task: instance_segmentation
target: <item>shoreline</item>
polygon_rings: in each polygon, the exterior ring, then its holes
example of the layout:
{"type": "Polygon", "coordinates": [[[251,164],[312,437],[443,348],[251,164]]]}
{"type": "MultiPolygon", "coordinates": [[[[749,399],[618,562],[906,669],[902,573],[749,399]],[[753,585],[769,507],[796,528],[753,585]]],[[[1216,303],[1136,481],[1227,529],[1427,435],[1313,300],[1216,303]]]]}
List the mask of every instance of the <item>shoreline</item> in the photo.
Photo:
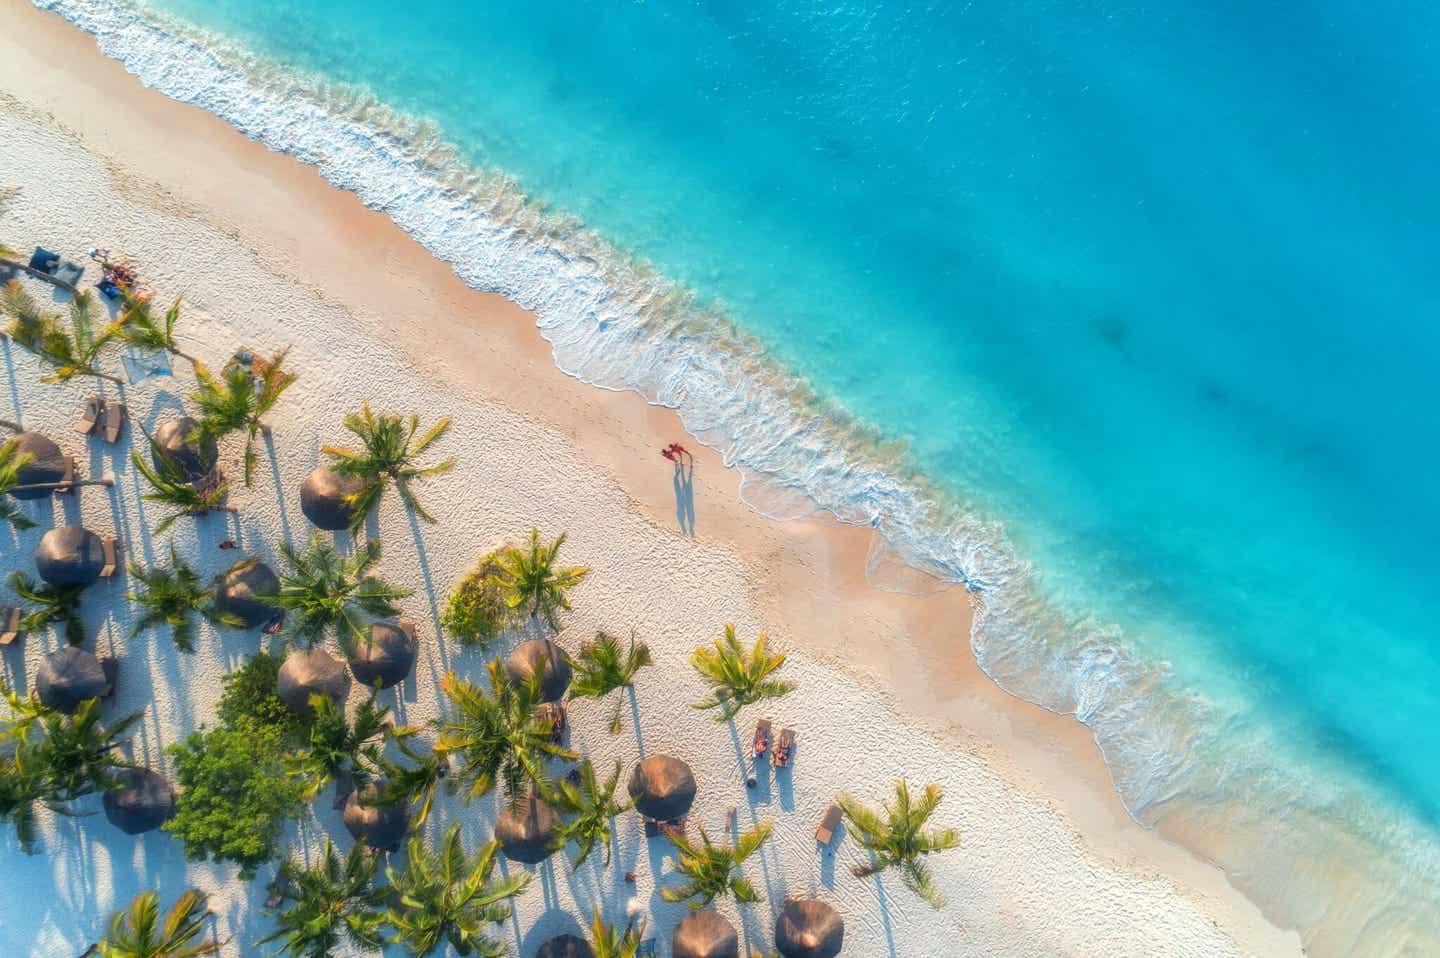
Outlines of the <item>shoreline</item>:
{"type": "MultiPolygon", "coordinates": [[[[120,65],[99,54],[90,38],[59,18],[18,3],[0,6],[0,90],[46,112],[106,162],[121,195],[171,215],[213,224],[249,250],[259,263],[365,321],[425,376],[469,396],[506,406],[572,442],[578,454],[623,490],[636,517],[675,536],[670,478],[654,452],[683,433],[676,412],[647,404],[637,394],[599,390],[559,372],[531,314],[500,296],[473,291],[388,218],[327,183],[316,170],[250,141],[214,115],[142,88],[120,65]],[[483,358],[449,363],[434,353],[435,340],[464,345],[445,350],[483,358]],[[416,328],[434,331],[431,341],[414,342],[416,328]],[[160,196],[151,194],[150,183],[164,184],[160,196]]],[[[926,597],[895,596],[866,584],[863,569],[873,532],[823,517],[776,524],[751,512],[739,499],[739,476],[714,451],[695,443],[697,527],[701,539],[740,557],[749,570],[747,589],[772,638],[814,660],[838,667],[901,700],[909,720],[940,729],[1058,809],[1088,848],[1139,873],[1165,876],[1205,902],[1237,940],[1268,941],[1267,955],[1284,940],[1298,953],[1298,936],[1272,929],[1219,871],[1129,819],[1090,733],[1080,722],[1013,699],[979,670],[969,650],[970,601],[959,587],[926,597]],[[936,668],[931,676],[915,675],[903,665],[918,653],[936,668]]]]}

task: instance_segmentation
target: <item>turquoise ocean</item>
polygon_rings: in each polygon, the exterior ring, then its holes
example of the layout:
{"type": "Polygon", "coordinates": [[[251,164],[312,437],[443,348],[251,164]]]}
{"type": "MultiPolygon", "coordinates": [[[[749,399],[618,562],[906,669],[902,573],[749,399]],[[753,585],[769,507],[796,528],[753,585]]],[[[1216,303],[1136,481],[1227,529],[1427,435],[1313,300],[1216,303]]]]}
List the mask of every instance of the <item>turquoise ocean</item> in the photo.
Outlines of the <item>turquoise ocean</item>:
{"type": "Polygon", "coordinates": [[[150,86],[213,111],[272,148],[294,154],[392,217],[475,286],[504,292],[533,310],[568,374],[679,408],[687,426],[744,472],[746,502],[780,521],[818,508],[877,530],[869,574],[877,587],[910,591],[963,583],[983,600],[974,634],[953,636],[1004,688],[1090,725],[1131,814],[1219,863],[1277,922],[1301,929],[1315,954],[1440,954],[1440,497],[1436,367],[1440,364],[1440,6],[1403,0],[1240,3],[1229,0],[971,0],[967,2],[550,2],[266,0],[36,0],[79,24],[150,86]]]}

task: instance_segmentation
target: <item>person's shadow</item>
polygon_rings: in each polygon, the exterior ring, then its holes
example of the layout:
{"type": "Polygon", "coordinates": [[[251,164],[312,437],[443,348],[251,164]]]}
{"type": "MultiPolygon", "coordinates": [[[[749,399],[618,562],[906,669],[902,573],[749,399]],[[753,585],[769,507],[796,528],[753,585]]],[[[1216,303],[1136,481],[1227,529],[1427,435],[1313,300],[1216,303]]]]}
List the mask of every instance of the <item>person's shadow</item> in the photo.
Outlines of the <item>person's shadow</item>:
{"type": "Polygon", "coordinates": [[[693,538],[695,534],[695,516],[693,478],[694,462],[690,459],[688,466],[682,461],[675,464],[673,483],[676,500],[676,516],[682,533],[693,538]]]}

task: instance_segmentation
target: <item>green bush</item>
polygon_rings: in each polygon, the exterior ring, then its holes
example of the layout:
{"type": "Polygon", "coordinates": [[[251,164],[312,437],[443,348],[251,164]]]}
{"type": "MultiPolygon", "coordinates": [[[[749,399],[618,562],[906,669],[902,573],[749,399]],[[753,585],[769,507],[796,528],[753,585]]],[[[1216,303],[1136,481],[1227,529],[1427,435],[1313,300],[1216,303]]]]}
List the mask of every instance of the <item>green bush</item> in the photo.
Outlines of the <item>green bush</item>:
{"type": "Polygon", "coordinates": [[[223,691],[218,707],[218,718],[225,727],[234,728],[243,720],[279,729],[284,739],[290,741],[302,736],[304,731],[304,721],[288,708],[277,694],[277,676],[283,660],[264,651],[251,656],[239,669],[223,677],[223,691]]]}
{"type": "Polygon", "coordinates": [[[186,857],[199,860],[231,861],[241,866],[241,878],[250,879],[258,867],[278,856],[280,833],[286,820],[298,817],[304,806],[305,781],[287,773],[284,733],[278,726],[240,717],[234,726],[193,733],[183,742],[170,746],[166,751],[174,758],[180,790],[176,814],[164,827],[184,843],[186,857]]]}
{"type": "Polygon", "coordinates": [[[487,644],[493,641],[514,621],[515,613],[507,604],[504,590],[495,575],[500,550],[495,550],[485,556],[470,573],[465,576],[450,595],[440,621],[446,632],[466,644],[487,644]]]}

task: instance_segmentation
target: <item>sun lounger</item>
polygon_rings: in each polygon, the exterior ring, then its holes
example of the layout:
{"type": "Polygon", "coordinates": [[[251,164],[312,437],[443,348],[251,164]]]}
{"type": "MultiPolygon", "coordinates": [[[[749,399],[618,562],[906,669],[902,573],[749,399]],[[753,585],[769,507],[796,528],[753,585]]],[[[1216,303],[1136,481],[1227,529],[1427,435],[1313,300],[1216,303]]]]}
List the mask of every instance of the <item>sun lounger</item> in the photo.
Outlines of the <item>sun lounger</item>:
{"type": "Polygon", "coordinates": [[[117,300],[122,298],[122,291],[115,283],[108,279],[103,279],[96,283],[96,288],[100,291],[102,295],[111,300],[117,300]]]}
{"type": "Polygon", "coordinates": [[[109,578],[115,575],[119,568],[120,560],[120,553],[118,539],[114,537],[102,537],[102,548],[104,555],[105,563],[100,572],[100,578],[109,578]]]}
{"type": "Polygon", "coordinates": [[[61,486],[54,491],[62,494],[70,494],[75,492],[76,487],[70,484],[76,479],[76,463],[73,457],[66,456],[64,461],[66,465],[65,472],[60,480],[61,486]]]}
{"type": "Polygon", "coordinates": [[[816,840],[823,845],[829,845],[833,838],[834,830],[839,824],[843,816],[843,811],[839,805],[832,803],[825,812],[816,832],[816,840]]]}
{"type": "Polygon", "coordinates": [[[37,246],[29,261],[29,268],[51,275],[60,263],[60,256],[41,247],[37,246]]]}
{"type": "Polygon", "coordinates": [[[291,883],[287,875],[282,872],[275,879],[266,886],[268,896],[264,901],[264,906],[271,909],[278,908],[284,900],[285,896],[291,889],[291,883]]]}
{"type": "Polygon", "coordinates": [[[114,402],[106,405],[104,412],[104,440],[109,443],[114,443],[118,441],[125,424],[127,416],[127,409],[124,403],[114,402]]]}
{"type": "Polygon", "coordinates": [[[781,730],[774,752],[772,761],[775,767],[780,768],[788,766],[792,758],[796,737],[795,731],[789,727],[781,730]]]}
{"type": "Polygon", "coordinates": [[[82,408],[82,412],[74,427],[75,431],[83,435],[90,435],[94,433],[97,423],[104,416],[105,406],[105,399],[99,395],[94,395],[86,400],[85,404],[82,408]]]}
{"type": "Polygon", "coordinates": [[[62,259],[51,273],[60,282],[72,287],[77,286],[83,275],[83,267],[73,262],[62,259]]]}
{"type": "Polygon", "coordinates": [[[536,716],[551,723],[550,740],[553,744],[559,744],[563,739],[566,727],[567,716],[563,704],[546,702],[537,707],[536,716]]]}
{"type": "Polygon", "coordinates": [[[663,835],[667,837],[677,834],[683,838],[687,833],[687,818],[682,818],[671,821],[662,821],[644,816],[644,827],[646,839],[663,835]]]}
{"type": "Polygon", "coordinates": [[[107,656],[99,659],[102,670],[106,678],[107,685],[99,698],[108,699],[115,695],[118,673],[118,659],[107,656]]]}
{"type": "Polygon", "coordinates": [[[757,759],[762,758],[769,749],[772,724],[770,718],[761,718],[757,723],[753,739],[753,754],[757,759]]]}
{"type": "Polygon", "coordinates": [[[0,645],[11,645],[21,637],[20,625],[22,617],[19,607],[0,606],[0,645]]]}

